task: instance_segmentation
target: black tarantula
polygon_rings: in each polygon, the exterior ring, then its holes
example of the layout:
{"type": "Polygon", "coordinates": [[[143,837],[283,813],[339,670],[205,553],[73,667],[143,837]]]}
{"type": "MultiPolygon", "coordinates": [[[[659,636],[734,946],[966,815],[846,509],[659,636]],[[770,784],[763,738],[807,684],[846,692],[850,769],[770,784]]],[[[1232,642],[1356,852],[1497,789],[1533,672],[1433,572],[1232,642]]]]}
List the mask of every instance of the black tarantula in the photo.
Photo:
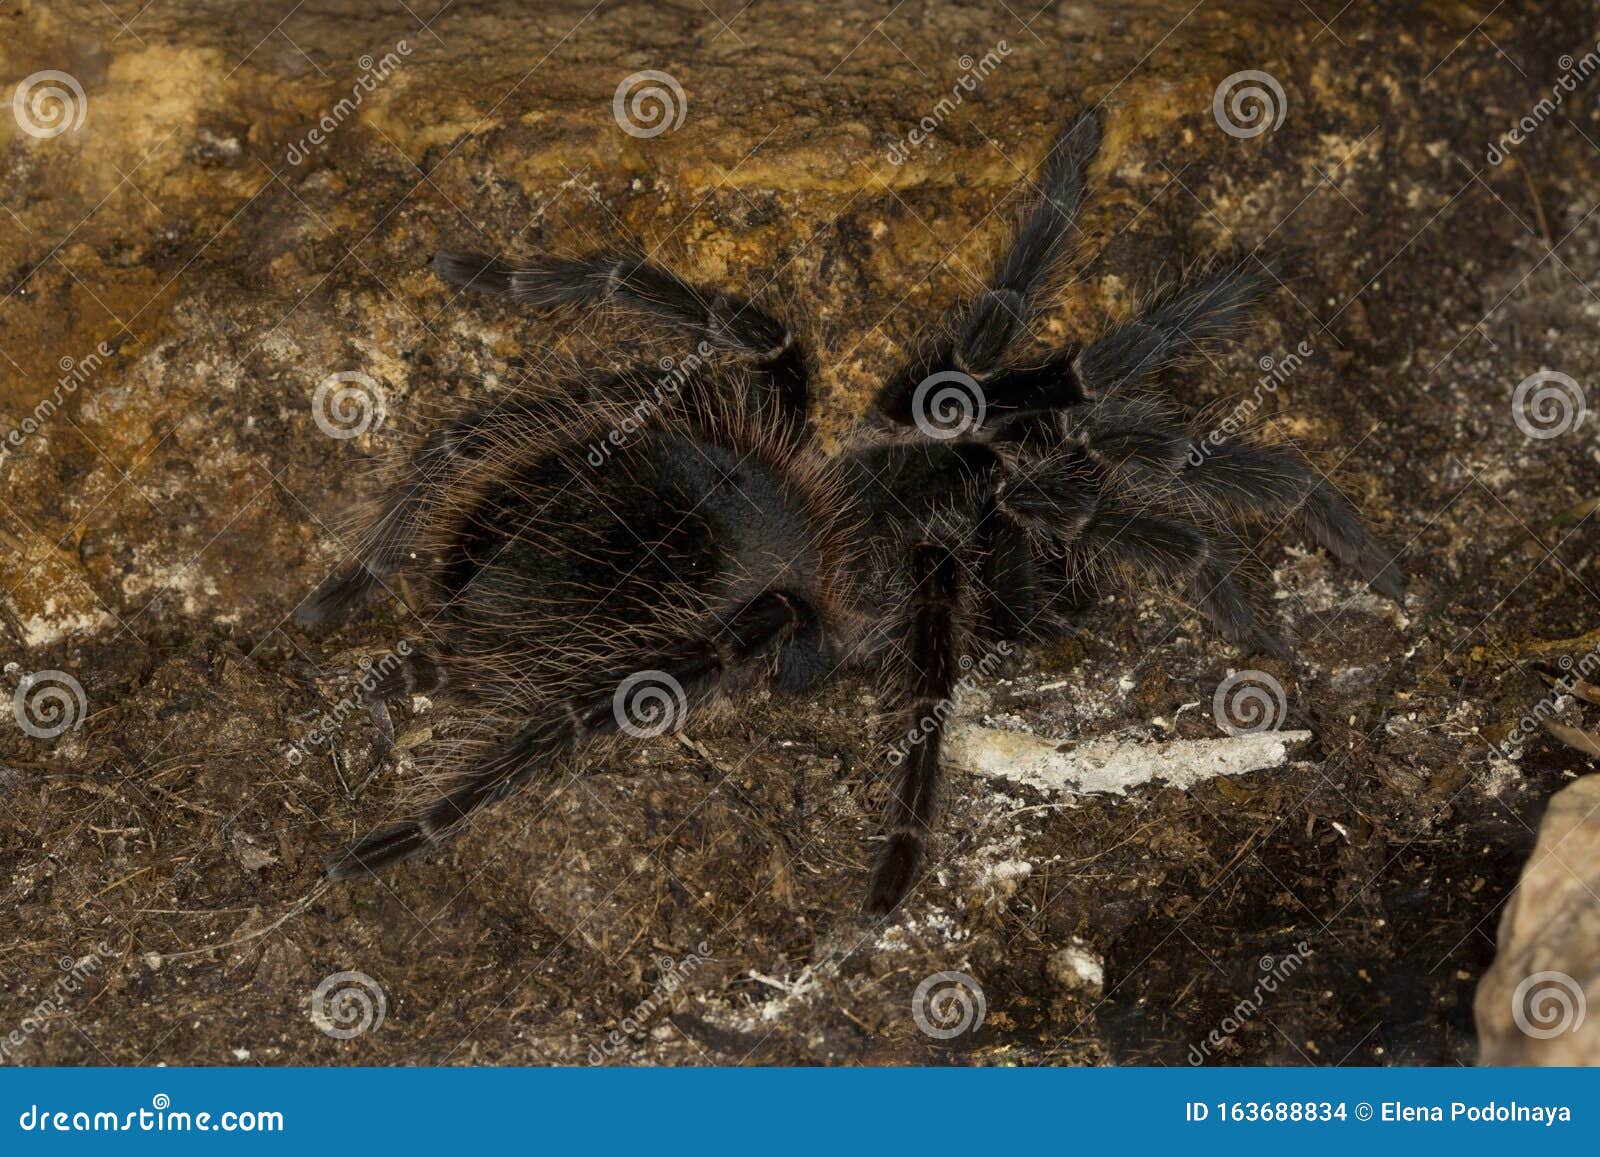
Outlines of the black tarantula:
{"type": "MultiPolygon", "coordinates": [[[[1402,598],[1400,569],[1330,486],[1282,450],[1195,438],[1149,386],[1165,370],[1236,329],[1275,278],[1253,260],[1191,280],[1095,342],[1028,360],[1024,349],[1067,254],[1101,126],[1093,113],[1080,116],[1059,135],[1039,172],[1039,194],[990,280],[879,389],[873,419],[843,451],[826,455],[809,428],[809,355],[786,326],[750,300],[698,288],[635,255],[616,253],[516,267],[482,255],[438,253],[432,267],[446,281],[544,308],[599,301],[678,327],[697,347],[665,377],[656,365],[582,376],[554,397],[518,391],[431,434],[385,501],[353,562],[329,578],[300,612],[306,624],[330,621],[397,577],[421,591],[438,645],[427,664],[448,693],[483,707],[475,737],[440,759],[449,777],[441,795],[405,820],[372,832],[330,862],[335,878],[374,870],[432,847],[468,818],[598,738],[652,735],[763,677],[786,691],[806,691],[848,667],[881,669],[906,735],[888,757],[894,792],[865,904],[873,914],[892,911],[918,878],[935,813],[943,721],[974,644],[1039,637],[1066,621],[1100,577],[1144,576],[1174,585],[1238,647],[1283,655],[1288,648],[1260,625],[1231,576],[1237,559],[1216,533],[1230,516],[1278,512],[1384,595],[1402,598]]],[[[394,695],[414,686],[409,675],[379,690],[394,695]]]]}

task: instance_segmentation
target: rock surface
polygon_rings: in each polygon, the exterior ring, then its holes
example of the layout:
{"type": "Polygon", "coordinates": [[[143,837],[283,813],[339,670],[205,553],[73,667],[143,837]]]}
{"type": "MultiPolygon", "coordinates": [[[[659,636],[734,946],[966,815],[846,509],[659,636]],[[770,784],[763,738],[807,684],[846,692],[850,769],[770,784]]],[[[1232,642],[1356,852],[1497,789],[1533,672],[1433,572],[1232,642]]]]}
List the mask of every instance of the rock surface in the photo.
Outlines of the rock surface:
{"type": "Polygon", "coordinates": [[[1493,1065],[1600,1066],[1600,970],[1593,947],[1600,941],[1600,775],[1590,775],[1562,790],[1551,801],[1528,864],[1500,920],[1498,954],[1480,985],[1474,1002],[1482,1064],[1493,1065]]]}

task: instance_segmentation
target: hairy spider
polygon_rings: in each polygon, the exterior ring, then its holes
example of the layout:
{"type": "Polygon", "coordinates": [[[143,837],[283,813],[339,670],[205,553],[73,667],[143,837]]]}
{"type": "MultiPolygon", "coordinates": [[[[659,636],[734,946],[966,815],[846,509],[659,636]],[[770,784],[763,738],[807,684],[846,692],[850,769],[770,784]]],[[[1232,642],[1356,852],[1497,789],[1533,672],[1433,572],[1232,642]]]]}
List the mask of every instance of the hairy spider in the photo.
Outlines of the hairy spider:
{"type": "MultiPolygon", "coordinates": [[[[300,612],[308,625],[334,619],[398,576],[419,590],[439,645],[427,664],[447,693],[479,708],[471,735],[440,758],[443,792],[404,821],[373,831],[329,863],[336,878],[374,870],[433,846],[471,816],[597,739],[655,735],[761,678],[800,692],[850,667],[879,669],[906,731],[889,758],[893,800],[865,902],[872,913],[892,911],[917,879],[934,818],[943,724],[972,647],[1059,632],[1101,578],[1149,577],[1177,587],[1235,645],[1282,655],[1288,648],[1258,624],[1232,576],[1237,560],[1222,538],[1230,517],[1277,511],[1383,594],[1402,599],[1400,568],[1329,485],[1281,449],[1195,438],[1150,386],[1162,372],[1235,330],[1275,278],[1251,259],[1186,282],[1091,344],[1027,359],[1026,344],[1068,252],[1101,126],[1085,113],[1059,134],[1039,173],[1040,191],[990,280],[880,388],[871,421],[840,452],[826,454],[810,431],[808,354],[785,325],[748,299],[698,288],[635,255],[612,253],[515,267],[480,254],[438,253],[432,267],[446,281],[544,308],[599,301],[682,328],[697,345],[665,378],[656,366],[582,375],[552,396],[522,389],[429,435],[375,518],[354,561],[325,581],[300,612]]],[[[395,695],[413,687],[414,665],[379,691],[395,695]]]]}

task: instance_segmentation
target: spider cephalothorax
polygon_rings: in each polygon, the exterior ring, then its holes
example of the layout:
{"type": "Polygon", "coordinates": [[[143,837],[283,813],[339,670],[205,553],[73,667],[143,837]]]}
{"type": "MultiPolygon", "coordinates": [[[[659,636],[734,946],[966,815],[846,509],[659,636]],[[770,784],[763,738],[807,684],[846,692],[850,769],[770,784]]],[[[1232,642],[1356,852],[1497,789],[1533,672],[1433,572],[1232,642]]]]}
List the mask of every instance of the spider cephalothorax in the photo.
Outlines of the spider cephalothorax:
{"type": "Polygon", "coordinates": [[[933,821],[943,722],[973,653],[993,642],[1046,636],[1100,579],[1135,572],[1172,583],[1237,646],[1283,654],[1287,647],[1259,625],[1231,576],[1236,562],[1217,530],[1237,514],[1279,511],[1383,594],[1402,596],[1400,569],[1325,481],[1285,451],[1209,438],[1203,448],[1150,387],[1157,375],[1233,330],[1274,281],[1269,268],[1248,261],[1185,284],[1095,342],[1024,362],[1032,325],[1068,250],[1100,126],[1092,114],[1079,117],[1055,142],[1040,172],[1040,192],[994,276],[878,393],[873,421],[840,452],[826,455],[809,433],[809,359],[792,332],[753,302],[697,288],[631,254],[513,265],[478,255],[440,253],[433,267],[445,280],[543,308],[592,301],[647,314],[690,335],[695,349],[666,375],[656,366],[585,376],[555,394],[518,391],[429,435],[386,500],[353,561],[324,584],[301,612],[305,622],[326,622],[401,574],[419,591],[443,687],[476,711],[477,726],[446,760],[453,774],[437,800],[348,848],[329,868],[337,877],[375,869],[434,845],[480,807],[541,776],[596,739],[657,734],[759,678],[799,692],[853,666],[881,670],[905,736],[884,761],[895,785],[885,839],[868,890],[869,911],[890,911],[915,883],[933,821]]]}

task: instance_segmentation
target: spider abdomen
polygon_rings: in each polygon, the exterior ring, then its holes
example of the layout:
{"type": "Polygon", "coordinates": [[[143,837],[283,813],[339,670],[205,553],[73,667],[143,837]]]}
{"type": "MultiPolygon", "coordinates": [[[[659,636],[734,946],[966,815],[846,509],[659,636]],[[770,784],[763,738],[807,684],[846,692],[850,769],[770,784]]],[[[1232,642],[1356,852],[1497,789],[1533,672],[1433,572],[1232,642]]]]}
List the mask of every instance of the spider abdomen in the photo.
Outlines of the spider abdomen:
{"type": "Polygon", "coordinates": [[[648,640],[666,641],[703,630],[704,626],[768,590],[786,589],[808,597],[820,586],[817,525],[803,493],[767,460],[718,441],[669,429],[641,431],[611,448],[597,466],[587,449],[609,433],[586,422],[559,435],[486,448],[483,458],[442,494],[423,533],[427,598],[459,663],[473,666],[466,682],[481,685],[503,671],[513,673],[520,694],[534,688],[546,695],[570,679],[578,657],[584,670],[605,669],[648,640]]]}

